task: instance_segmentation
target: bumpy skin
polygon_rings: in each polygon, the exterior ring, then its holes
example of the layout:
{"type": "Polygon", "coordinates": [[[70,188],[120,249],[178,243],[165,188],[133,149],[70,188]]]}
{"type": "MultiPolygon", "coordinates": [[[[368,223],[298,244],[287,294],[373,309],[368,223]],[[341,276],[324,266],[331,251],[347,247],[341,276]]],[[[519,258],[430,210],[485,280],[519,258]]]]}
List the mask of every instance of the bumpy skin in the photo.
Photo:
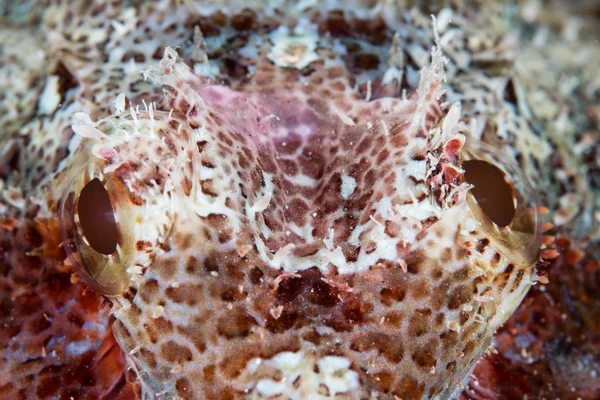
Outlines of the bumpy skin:
{"type": "MultiPolygon", "coordinates": [[[[504,4],[453,3],[447,10],[431,4],[284,4],[163,4],[35,6],[31,14],[7,8],[2,32],[2,133],[0,144],[2,280],[1,305],[0,395],[4,398],[126,398],[136,396],[178,398],[340,397],[345,398],[449,398],[459,390],[475,363],[491,345],[494,332],[508,318],[538,276],[531,255],[535,235],[511,236],[510,247],[469,202],[459,163],[482,140],[517,161],[551,211],[559,235],[587,236],[588,242],[559,242],[565,253],[548,271],[552,282],[560,281],[561,265],[587,265],[583,276],[597,276],[595,203],[597,199],[598,80],[589,60],[599,59],[598,49],[581,41],[595,33],[583,23],[579,41],[572,21],[527,2],[517,9],[504,4]],[[112,196],[122,233],[119,243],[129,278],[124,293],[103,300],[79,281],[60,244],[59,201],[86,163],[99,169],[113,184],[112,196]],[[438,14],[436,30],[428,14],[438,14]]],[[[592,373],[597,356],[594,296],[597,283],[574,274],[564,282],[571,294],[584,295],[565,319],[576,320],[564,338],[557,338],[558,324],[543,330],[526,317],[549,297],[562,302],[561,292],[533,293],[497,338],[500,355],[491,355],[478,365],[479,384],[471,383],[463,395],[482,398],[544,393],[537,377],[508,391],[501,386],[507,360],[519,361],[515,349],[538,338],[546,344],[538,365],[555,387],[593,399],[598,389],[592,373]],[[569,366],[579,360],[591,365],[591,379],[568,379],[569,366]]]]}

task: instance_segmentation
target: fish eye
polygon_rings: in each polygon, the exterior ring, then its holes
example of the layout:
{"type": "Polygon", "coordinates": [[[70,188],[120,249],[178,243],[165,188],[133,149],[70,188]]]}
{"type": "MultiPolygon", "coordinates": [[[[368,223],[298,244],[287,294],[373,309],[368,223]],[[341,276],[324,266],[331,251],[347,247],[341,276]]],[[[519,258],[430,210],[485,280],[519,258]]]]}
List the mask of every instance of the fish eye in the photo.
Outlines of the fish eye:
{"type": "Polygon", "coordinates": [[[80,194],[77,204],[77,212],[84,237],[92,248],[98,252],[106,255],[113,254],[117,248],[118,232],[114,214],[108,193],[98,178],[94,178],[84,186],[80,194]]]}
{"type": "Polygon", "coordinates": [[[487,161],[479,160],[468,160],[463,163],[462,167],[465,171],[465,179],[469,184],[473,185],[471,192],[477,203],[482,209],[485,214],[499,227],[507,227],[512,221],[516,213],[514,191],[505,174],[497,167],[487,161]]]}
{"type": "Polygon", "coordinates": [[[121,188],[110,176],[104,176],[98,167],[91,163],[87,163],[76,172],[61,199],[59,213],[61,236],[68,259],[85,282],[95,290],[107,296],[113,296],[121,293],[127,288],[130,277],[127,268],[133,252],[132,240],[128,240],[130,229],[126,222],[119,219],[119,215],[126,215],[126,206],[120,202],[118,194],[121,188]]]}
{"type": "Polygon", "coordinates": [[[472,212],[481,223],[481,227],[488,235],[497,239],[498,244],[519,261],[525,263],[532,263],[537,260],[541,246],[541,219],[539,213],[539,205],[535,191],[518,165],[510,158],[494,147],[482,142],[472,140],[465,147],[462,165],[465,181],[473,186],[470,190],[467,199],[472,212]]]}

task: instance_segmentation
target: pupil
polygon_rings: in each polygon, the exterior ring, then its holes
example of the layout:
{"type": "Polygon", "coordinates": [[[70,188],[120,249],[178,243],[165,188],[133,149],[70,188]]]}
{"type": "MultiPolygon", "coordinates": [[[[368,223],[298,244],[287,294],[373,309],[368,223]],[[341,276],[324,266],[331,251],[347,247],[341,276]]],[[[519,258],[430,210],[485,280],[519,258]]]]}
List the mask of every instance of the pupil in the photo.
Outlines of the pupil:
{"type": "Polygon", "coordinates": [[[486,215],[499,227],[505,227],[509,225],[513,219],[516,211],[513,199],[513,194],[511,186],[505,179],[504,174],[499,168],[485,161],[479,160],[468,160],[461,165],[465,171],[465,177],[466,181],[475,186],[470,190],[477,202],[486,215]]]}
{"type": "Polygon", "coordinates": [[[92,248],[98,252],[107,255],[114,253],[116,250],[118,235],[115,218],[109,197],[107,192],[100,180],[97,177],[86,184],[80,194],[78,205],[78,211],[80,223],[85,237],[92,248]]]}

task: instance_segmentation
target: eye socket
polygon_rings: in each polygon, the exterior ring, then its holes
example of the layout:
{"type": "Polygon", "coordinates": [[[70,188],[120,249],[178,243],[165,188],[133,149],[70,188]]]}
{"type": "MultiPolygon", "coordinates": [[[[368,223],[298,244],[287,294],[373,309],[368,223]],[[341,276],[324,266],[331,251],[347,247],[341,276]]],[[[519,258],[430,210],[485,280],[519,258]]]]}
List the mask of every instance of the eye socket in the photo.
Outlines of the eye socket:
{"type": "Polygon", "coordinates": [[[77,206],[79,221],[83,231],[84,237],[93,249],[102,254],[109,255],[115,252],[117,248],[118,234],[117,227],[114,214],[108,193],[98,178],[95,178],[86,184],[80,194],[77,206]]]}
{"type": "Polygon", "coordinates": [[[471,190],[473,196],[486,215],[499,227],[507,227],[512,221],[516,213],[514,191],[511,185],[507,180],[506,176],[499,168],[488,162],[481,160],[467,160],[461,165],[465,172],[465,180],[474,186],[471,190]]]}
{"type": "Polygon", "coordinates": [[[519,167],[509,158],[496,148],[485,143],[474,140],[470,140],[465,148],[462,166],[465,171],[465,180],[473,186],[467,199],[471,209],[477,219],[484,223],[480,226],[489,235],[496,238],[498,245],[504,247],[505,253],[519,262],[532,263],[537,260],[541,246],[541,219],[539,213],[539,205],[535,191],[519,167]]]}
{"type": "Polygon", "coordinates": [[[121,293],[127,288],[130,277],[127,269],[133,253],[133,242],[129,239],[131,228],[125,221],[119,221],[119,215],[127,215],[127,206],[121,202],[118,194],[121,189],[118,184],[109,177],[103,176],[99,168],[94,163],[89,163],[78,169],[61,199],[59,215],[63,245],[69,259],[81,277],[95,290],[107,296],[113,296],[121,293]]]}

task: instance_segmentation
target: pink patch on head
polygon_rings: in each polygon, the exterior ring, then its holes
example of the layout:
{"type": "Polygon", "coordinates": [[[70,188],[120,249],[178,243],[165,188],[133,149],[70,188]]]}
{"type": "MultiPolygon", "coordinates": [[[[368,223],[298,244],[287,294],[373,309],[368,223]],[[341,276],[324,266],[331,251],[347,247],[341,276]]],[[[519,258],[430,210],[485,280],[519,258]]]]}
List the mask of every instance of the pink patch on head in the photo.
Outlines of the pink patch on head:
{"type": "Polygon", "coordinates": [[[464,137],[460,136],[452,137],[449,141],[448,140],[444,146],[444,155],[449,159],[454,160],[455,157],[459,150],[463,147],[464,143],[464,137]]]}
{"type": "Polygon", "coordinates": [[[440,184],[442,181],[442,173],[439,173],[434,175],[430,178],[430,182],[433,184],[440,184]]]}
{"type": "Polygon", "coordinates": [[[101,148],[100,150],[99,148],[98,155],[99,157],[105,160],[112,160],[113,156],[114,158],[116,154],[116,152],[114,149],[110,148],[101,148]]]}
{"type": "Polygon", "coordinates": [[[233,107],[238,104],[242,95],[238,92],[224,86],[214,85],[207,85],[202,87],[199,91],[204,100],[213,105],[223,107],[233,107]]]}

